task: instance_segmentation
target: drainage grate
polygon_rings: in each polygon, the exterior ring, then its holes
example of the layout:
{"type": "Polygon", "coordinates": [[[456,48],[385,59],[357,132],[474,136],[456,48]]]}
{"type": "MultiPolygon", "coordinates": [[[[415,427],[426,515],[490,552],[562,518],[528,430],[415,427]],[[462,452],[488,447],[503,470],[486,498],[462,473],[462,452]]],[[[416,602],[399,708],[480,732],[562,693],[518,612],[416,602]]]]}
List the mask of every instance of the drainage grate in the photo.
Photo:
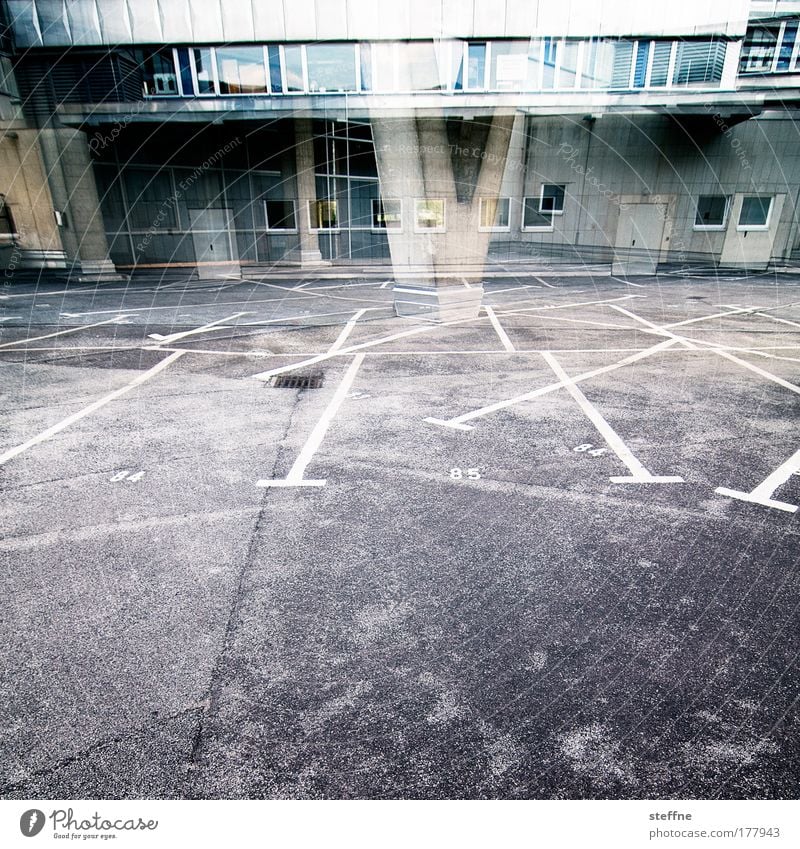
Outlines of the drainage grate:
{"type": "Polygon", "coordinates": [[[288,375],[279,375],[273,378],[272,385],[275,388],[288,389],[316,389],[321,388],[323,380],[323,373],[316,373],[314,374],[288,375]]]}

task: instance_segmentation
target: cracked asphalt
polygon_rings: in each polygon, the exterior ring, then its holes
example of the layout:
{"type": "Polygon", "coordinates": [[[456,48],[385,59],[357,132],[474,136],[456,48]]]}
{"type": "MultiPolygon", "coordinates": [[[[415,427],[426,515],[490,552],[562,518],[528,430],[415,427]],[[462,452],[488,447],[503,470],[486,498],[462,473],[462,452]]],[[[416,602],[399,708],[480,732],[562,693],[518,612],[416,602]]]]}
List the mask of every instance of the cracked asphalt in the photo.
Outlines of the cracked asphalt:
{"type": "Polygon", "coordinates": [[[791,462],[799,448],[800,278],[789,274],[721,277],[699,273],[619,280],[607,277],[493,277],[484,288],[505,340],[488,316],[445,326],[393,317],[390,286],[378,277],[204,281],[143,275],[118,284],[13,283],[0,293],[2,576],[0,715],[0,795],[4,798],[764,798],[796,798],[798,774],[799,526],[800,478],[791,462]],[[319,390],[278,389],[269,374],[322,374],[319,390]],[[325,480],[325,486],[257,486],[288,481],[325,480]],[[560,382],[551,360],[576,382],[571,393],[560,382]],[[718,493],[720,487],[756,497],[749,501],[718,493]]]}

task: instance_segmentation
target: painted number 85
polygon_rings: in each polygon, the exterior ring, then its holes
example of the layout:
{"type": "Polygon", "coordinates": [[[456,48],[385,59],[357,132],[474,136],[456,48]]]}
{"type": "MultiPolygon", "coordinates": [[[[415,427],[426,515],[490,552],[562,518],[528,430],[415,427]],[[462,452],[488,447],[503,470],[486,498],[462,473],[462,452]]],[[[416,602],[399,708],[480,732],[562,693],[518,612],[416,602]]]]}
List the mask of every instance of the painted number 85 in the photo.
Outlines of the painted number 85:
{"type": "Polygon", "coordinates": [[[460,468],[452,468],[450,471],[450,478],[454,480],[461,480],[465,479],[473,480],[477,480],[481,478],[481,476],[478,468],[471,468],[464,470],[460,468]]]}

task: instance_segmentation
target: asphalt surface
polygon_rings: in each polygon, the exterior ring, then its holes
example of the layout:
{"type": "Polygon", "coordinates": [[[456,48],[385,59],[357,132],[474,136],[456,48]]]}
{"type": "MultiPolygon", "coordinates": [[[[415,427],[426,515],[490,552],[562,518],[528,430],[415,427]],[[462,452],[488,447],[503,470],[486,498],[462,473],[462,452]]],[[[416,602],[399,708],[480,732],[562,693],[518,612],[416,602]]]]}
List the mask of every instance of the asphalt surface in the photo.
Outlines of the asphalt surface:
{"type": "Polygon", "coordinates": [[[800,371],[800,278],[789,275],[721,278],[700,273],[621,281],[606,277],[492,278],[484,299],[495,315],[446,326],[393,317],[390,286],[378,279],[235,282],[136,277],[128,284],[6,284],[0,296],[2,579],[0,720],[0,796],[17,798],[795,798],[800,758],[798,695],[799,513],[721,495],[718,486],[747,493],[767,481],[756,498],[800,506],[800,477],[788,463],[800,447],[797,424],[800,371]],[[560,388],[464,419],[464,415],[535,390],[627,359],[631,361],[560,388]],[[320,389],[280,389],[263,375],[277,370],[322,376],[320,389]],[[289,481],[325,480],[325,486],[256,486],[289,481]],[[645,475],[679,477],[684,481],[641,481],[645,475]]]}

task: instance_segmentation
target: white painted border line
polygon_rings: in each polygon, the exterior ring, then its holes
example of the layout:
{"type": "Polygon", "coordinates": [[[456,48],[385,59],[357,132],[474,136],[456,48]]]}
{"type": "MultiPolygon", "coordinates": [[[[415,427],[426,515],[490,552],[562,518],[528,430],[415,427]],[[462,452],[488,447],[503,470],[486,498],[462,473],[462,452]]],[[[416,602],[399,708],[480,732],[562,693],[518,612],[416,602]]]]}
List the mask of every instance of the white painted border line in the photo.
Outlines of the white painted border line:
{"type": "Polygon", "coordinates": [[[797,506],[781,501],[772,498],[773,493],[789,479],[792,474],[800,471],[800,449],[775,470],[760,484],[748,493],[721,487],[715,489],[716,493],[737,499],[793,513],[799,510],[797,506]]]}
{"type": "Polygon", "coordinates": [[[121,315],[115,318],[83,326],[71,328],[45,335],[18,340],[13,341],[0,344],[0,348],[7,348],[13,346],[55,337],[74,333],[100,326],[118,323],[124,319],[121,315]]]}
{"type": "Polygon", "coordinates": [[[366,309],[359,309],[345,325],[337,338],[326,353],[331,354],[340,350],[342,346],[356,325],[361,316],[368,310],[366,309]]]}
{"type": "Polygon", "coordinates": [[[648,320],[614,304],[609,304],[610,308],[635,320],[646,326],[651,332],[674,339],[687,348],[694,349],[696,345],[684,338],[672,333],[664,328],[653,323],[648,320]]]}
{"type": "MultiPolygon", "coordinates": [[[[424,421],[442,426],[463,430],[472,429],[473,426],[464,426],[465,422],[488,415],[497,411],[544,395],[562,388],[566,385],[562,380],[513,398],[504,400],[447,420],[427,416],[424,421]]],[[[655,354],[676,343],[677,339],[668,339],[656,345],[638,352],[615,363],[586,372],[571,378],[572,382],[577,383],[595,376],[612,371],[655,354]]]]}
{"type": "Polygon", "coordinates": [[[306,469],[322,442],[330,424],[348,393],[365,356],[357,353],[337,389],[331,401],[318,422],[285,479],[271,480],[260,480],[256,482],[256,486],[265,487],[320,487],[326,484],[326,480],[306,480],[303,476],[306,469]]]}
{"type": "Polygon", "coordinates": [[[160,342],[169,344],[179,340],[190,336],[215,330],[216,329],[222,329],[220,326],[244,315],[252,314],[252,312],[240,312],[212,322],[192,330],[180,332],[164,336],[160,334],[149,334],[148,338],[150,338],[160,342]]]}
{"type": "Polygon", "coordinates": [[[515,348],[507,334],[501,325],[491,305],[482,307],[488,316],[493,327],[506,351],[511,352],[515,352],[515,348]]]}
{"type": "Polygon", "coordinates": [[[50,438],[68,427],[77,421],[89,415],[98,409],[142,384],[166,368],[186,352],[176,351],[165,358],[147,371],[141,374],[129,383],[94,402],[87,407],[56,424],[24,443],[0,455],[0,465],[2,465],[30,448],[50,438]]]}
{"type": "Polygon", "coordinates": [[[797,394],[800,394],[800,387],[785,380],[763,369],[737,357],[725,350],[714,347],[709,349],[714,353],[740,365],[769,380],[778,384],[797,394]]]}
{"type": "Polygon", "coordinates": [[[676,476],[655,476],[650,473],[633,454],[621,438],[586,397],[561,366],[552,354],[545,351],[542,356],[551,367],[566,389],[572,396],[606,442],[631,473],[631,477],[610,477],[611,481],[617,483],[633,483],[682,482],[683,478],[676,476]]]}

